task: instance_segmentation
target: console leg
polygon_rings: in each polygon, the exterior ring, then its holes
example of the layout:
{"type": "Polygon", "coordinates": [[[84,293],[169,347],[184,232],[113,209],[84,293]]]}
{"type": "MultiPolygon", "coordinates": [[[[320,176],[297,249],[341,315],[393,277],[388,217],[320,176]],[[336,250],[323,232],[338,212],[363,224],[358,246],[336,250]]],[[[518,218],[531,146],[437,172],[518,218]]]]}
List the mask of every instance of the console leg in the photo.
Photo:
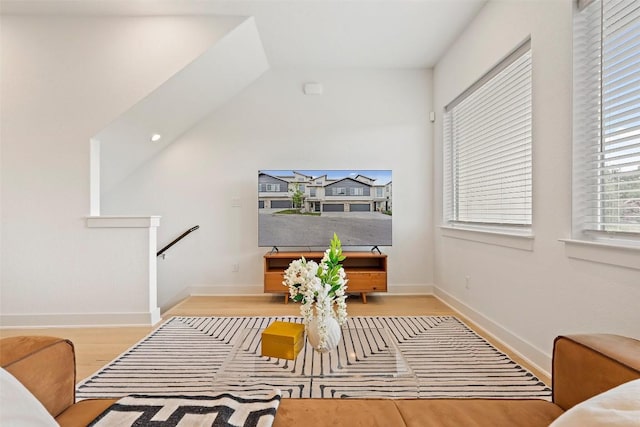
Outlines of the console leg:
{"type": "Polygon", "coordinates": [[[364,293],[363,291],[361,294],[361,297],[363,304],[367,304],[366,295],[365,291],[364,293]]]}
{"type": "Polygon", "coordinates": [[[288,299],[289,295],[287,294],[285,294],[284,299],[284,303],[287,304],[288,304],[289,298],[288,299]]]}

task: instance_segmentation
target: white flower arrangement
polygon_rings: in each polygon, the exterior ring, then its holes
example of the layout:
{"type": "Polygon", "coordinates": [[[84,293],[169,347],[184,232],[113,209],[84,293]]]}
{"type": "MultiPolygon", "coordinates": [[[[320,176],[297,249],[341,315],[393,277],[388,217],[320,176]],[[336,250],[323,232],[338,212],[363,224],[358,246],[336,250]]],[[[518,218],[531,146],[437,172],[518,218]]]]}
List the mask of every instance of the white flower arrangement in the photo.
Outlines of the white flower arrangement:
{"type": "Polygon", "coordinates": [[[331,317],[336,319],[339,325],[343,326],[347,319],[346,300],[347,278],[341,263],[346,257],[342,253],[341,243],[335,232],[329,247],[325,252],[320,264],[312,260],[307,261],[304,257],[300,259],[292,261],[284,274],[283,285],[289,288],[290,298],[294,301],[302,303],[300,311],[305,325],[309,325],[310,321],[315,317],[319,325],[320,347],[324,347],[326,343],[326,318],[331,317]],[[334,312],[334,302],[337,307],[334,312]]]}

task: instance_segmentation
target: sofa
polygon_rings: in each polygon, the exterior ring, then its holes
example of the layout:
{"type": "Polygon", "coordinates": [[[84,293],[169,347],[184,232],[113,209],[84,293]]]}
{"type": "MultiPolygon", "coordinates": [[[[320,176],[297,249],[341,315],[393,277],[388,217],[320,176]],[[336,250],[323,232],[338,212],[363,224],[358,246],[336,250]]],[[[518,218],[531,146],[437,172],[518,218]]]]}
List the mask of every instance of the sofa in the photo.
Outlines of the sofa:
{"type": "MultiPolygon", "coordinates": [[[[552,376],[553,400],[492,399],[282,399],[274,420],[274,426],[426,426],[547,426],[567,411],[584,401],[620,385],[631,382],[640,385],[640,364],[640,341],[631,338],[606,334],[560,336],[554,341],[552,376]]],[[[61,338],[38,336],[21,336],[0,339],[0,365],[32,393],[61,426],[85,426],[117,400],[114,399],[96,399],[75,401],[75,356],[73,343],[61,338]]],[[[635,398],[640,399],[640,393],[635,398]]]]}

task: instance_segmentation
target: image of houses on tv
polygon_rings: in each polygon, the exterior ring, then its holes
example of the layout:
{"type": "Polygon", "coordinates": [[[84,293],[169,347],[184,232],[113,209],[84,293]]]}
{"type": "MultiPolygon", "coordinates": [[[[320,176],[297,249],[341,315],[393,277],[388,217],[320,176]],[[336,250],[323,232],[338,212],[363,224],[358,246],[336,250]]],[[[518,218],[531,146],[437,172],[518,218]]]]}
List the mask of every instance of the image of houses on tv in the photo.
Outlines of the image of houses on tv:
{"type": "Polygon", "coordinates": [[[392,215],[392,183],[390,170],[363,171],[351,170],[306,170],[302,171],[276,170],[258,172],[258,205],[260,213],[274,213],[280,210],[298,210],[302,213],[351,212],[377,212],[392,215]]]}

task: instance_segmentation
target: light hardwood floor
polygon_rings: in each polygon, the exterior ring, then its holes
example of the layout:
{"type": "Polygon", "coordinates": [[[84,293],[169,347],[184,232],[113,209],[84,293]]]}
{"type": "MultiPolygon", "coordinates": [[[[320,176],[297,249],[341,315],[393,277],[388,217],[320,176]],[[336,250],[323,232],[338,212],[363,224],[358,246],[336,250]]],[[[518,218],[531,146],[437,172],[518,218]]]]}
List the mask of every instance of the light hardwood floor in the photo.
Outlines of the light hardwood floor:
{"type": "MultiPolygon", "coordinates": [[[[75,344],[77,364],[77,380],[79,381],[91,375],[150,333],[156,327],[94,327],[90,328],[56,328],[0,329],[0,338],[19,335],[51,335],[69,339],[75,344]]],[[[367,297],[367,304],[363,304],[359,297],[353,296],[348,299],[348,313],[352,316],[455,315],[514,360],[526,367],[547,384],[550,384],[550,379],[541,372],[535,369],[501,344],[492,339],[483,331],[463,316],[433,296],[408,296],[372,295],[367,297]]],[[[294,303],[284,304],[282,296],[266,295],[262,296],[246,296],[222,297],[196,296],[187,298],[163,314],[163,320],[176,316],[252,316],[299,315],[299,305],[294,303]]]]}

